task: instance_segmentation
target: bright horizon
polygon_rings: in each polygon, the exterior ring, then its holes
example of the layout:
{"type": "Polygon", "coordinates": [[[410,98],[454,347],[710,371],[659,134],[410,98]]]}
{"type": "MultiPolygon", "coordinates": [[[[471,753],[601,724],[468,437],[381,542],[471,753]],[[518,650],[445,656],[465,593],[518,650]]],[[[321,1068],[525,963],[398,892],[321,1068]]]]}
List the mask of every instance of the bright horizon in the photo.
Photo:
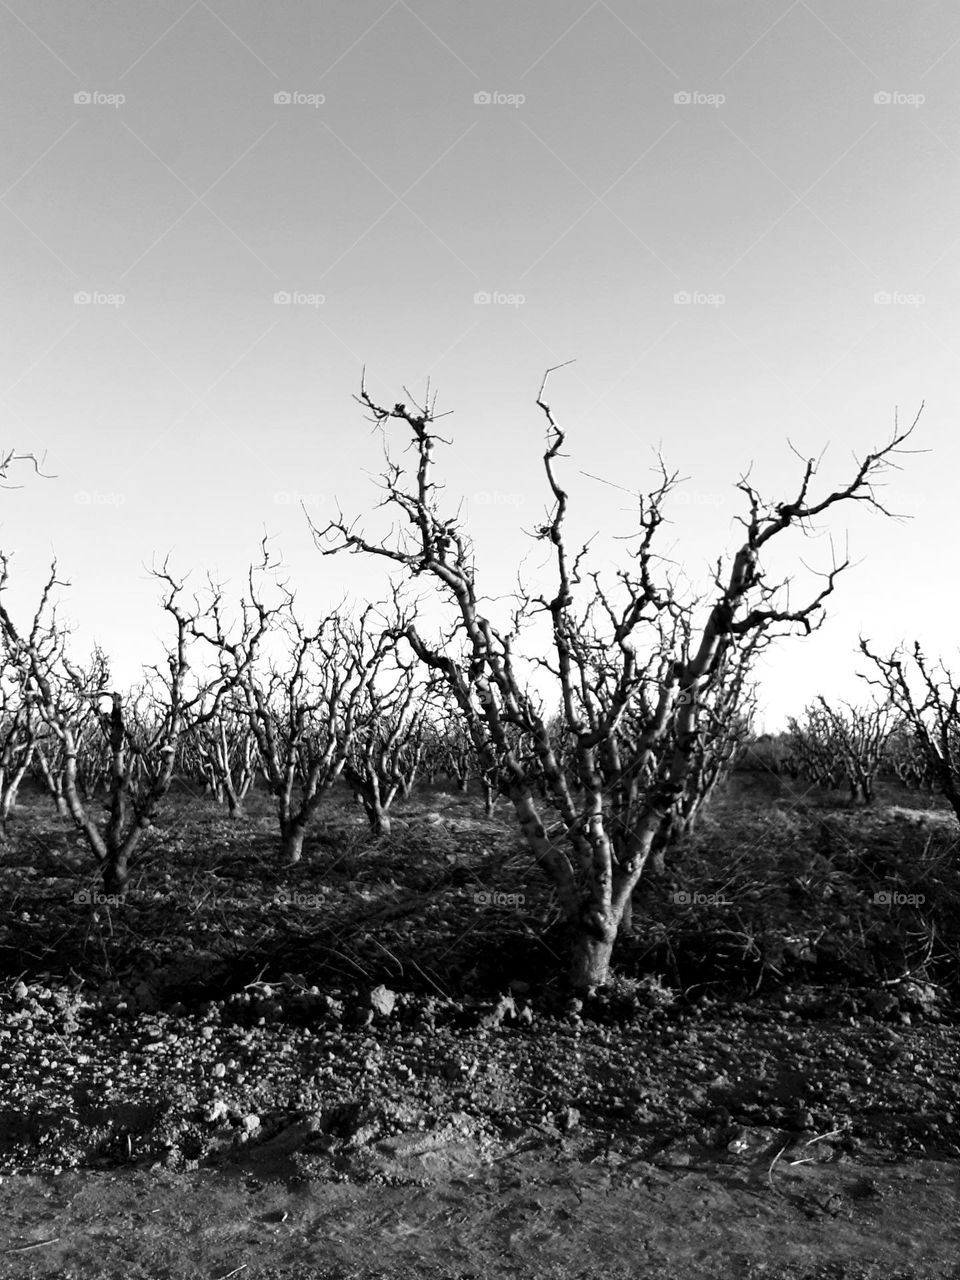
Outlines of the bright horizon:
{"type": "Polygon", "coordinates": [[[918,429],[882,496],[904,525],[849,504],[834,509],[811,541],[796,530],[779,538],[769,576],[794,576],[793,603],[807,598],[849,535],[850,570],[840,577],[819,634],[782,643],[763,663],[760,727],[777,728],[814,698],[866,700],[857,635],[884,651],[915,639],[960,674],[948,562],[956,502],[958,390],[948,371],[957,348],[960,166],[960,14],[943,2],[849,7],[796,3],[490,3],[469,9],[432,0],[327,5],[165,2],[140,10],[111,1],[75,7],[13,2],[0,11],[5,50],[2,202],[7,340],[2,353],[3,447],[44,455],[48,481],[19,468],[0,504],[0,547],[13,552],[8,602],[21,620],[36,601],[52,553],[72,587],[60,596],[81,654],[99,641],[123,684],[156,658],[164,622],[146,565],[165,556],[199,588],[208,571],[239,590],[266,530],[309,617],[342,599],[382,599],[386,566],[316,553],[300,506],[320,525],[341,508],[374,530],[381,448],[355,401],[364,365],[371,395],[389,406],[433,386],[451,445],[436,460],[451,511],[461,499],[485,590],[508,592],[525,557],[528,578],[544,555],[525,535],[544,511],[543,418],[534,400],[546,367],[576,360],[551,377],[548,400],[567,434],[571,543],[598,531],[596,568],[610,566],[615,537],[631,533],[628,491],[649,487],[656,451],[683,477],[660,547],[701,588],[714,561],[737,547],[738,479],[744,471],[772,503],[793,498],[804,458],[826,452],[818,483],[827,491],[852,478],[856,458],[882,445],[927,402],[918,429]]]}

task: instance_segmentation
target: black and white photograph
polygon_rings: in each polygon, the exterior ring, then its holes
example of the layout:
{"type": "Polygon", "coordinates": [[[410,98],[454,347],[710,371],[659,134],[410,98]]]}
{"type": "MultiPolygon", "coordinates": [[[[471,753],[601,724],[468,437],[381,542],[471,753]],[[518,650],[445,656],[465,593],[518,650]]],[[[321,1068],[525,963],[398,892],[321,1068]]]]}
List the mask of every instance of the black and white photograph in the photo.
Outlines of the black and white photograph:
{"type": "Polygon", "coordinates": [[[935,0],[0,0],[0,255],[4,271],[0,409],[0,1280],[960,1280],[960,376],[960,5],[935,0]]]}

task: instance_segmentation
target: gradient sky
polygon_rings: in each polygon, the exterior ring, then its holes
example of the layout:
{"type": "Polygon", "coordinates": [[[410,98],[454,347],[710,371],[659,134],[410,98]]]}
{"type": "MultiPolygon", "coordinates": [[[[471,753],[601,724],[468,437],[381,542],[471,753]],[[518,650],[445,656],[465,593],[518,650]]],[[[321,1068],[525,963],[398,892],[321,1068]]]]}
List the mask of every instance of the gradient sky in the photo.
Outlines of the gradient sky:
{"type": "Polygon", "coordinates": [[[380,599],[384,566],[317,556],[299,502],[316,521],[371,511],[381,446],[354,400],[364,363],[371,393],[390,405],[432,382],[452,445],[438,459],[452,504],[461,499],[487,589],[508,591],[523,557],[534,578],[544,552],[523,537],[543,513],[543,421],[534,402],[545,367],[576,359],[550,381],[550,402],[568,433],[572,537],[599,531],[596,565],[608,564],[631,527],[629,498],[581,471],[634,490],[649,485],[656,449],[684,477],[661,549],[701,586],[714,559],[736,547],[737,479],[744,469],[774,502],[792,497],[802,456],[821,454],[824,487],[849,479],[854,461],[927,403],[910,455],[884,491],[892,508],[914,518],[899,524],[854,507],[833,510],[817,540],[789,533],[767,564],[794,577],[793,602],[802,601],[831,561],[829,534],[856,564],[838,583],[822,633],[782,644],[764,663],[763,703],[770,728],[818,694],[863,699],[855,644],[861,631],[882,647],[915,637],[958,669],[955,598],[960,204],[960,9],[946,3],[631,2],[387,0],[348,3],[0,0],[3,51],[2,256],[6,271],[0,397],[3,445],[45,454],[49,481],[29,477],[1,497],[0,542],[15,555],[10,604],[28,610],[53,551],[71,585],[62,602],[82,650],[98,639],[114,657],[119,680],[153,660],[164,625],[146,566],[159,555],[199,586],[207,569],[238,587],[266,529],[309,615],[341,598],[380,599]]]}

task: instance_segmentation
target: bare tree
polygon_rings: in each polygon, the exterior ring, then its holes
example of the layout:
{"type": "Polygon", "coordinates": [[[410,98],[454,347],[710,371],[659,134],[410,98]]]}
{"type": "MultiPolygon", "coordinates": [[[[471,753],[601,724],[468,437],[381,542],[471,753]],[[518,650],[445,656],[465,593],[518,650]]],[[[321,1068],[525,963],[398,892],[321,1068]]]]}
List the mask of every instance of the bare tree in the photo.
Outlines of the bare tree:
{"type": "Polygon", "coordinates": [[[800,774],[817,785],[837,789],[847,784],[852,803],[871,803],[874,797],[875,780],[885,756],[887,742],[893,728],[896,713],[889,702],[859,708],[844,704],[844,709],[832,708],[821,694],[805,711],[802,722],[791,717],[789,723],[788,747],[800,774]]]}
{"type": "Polygon", "coordinates": [[[499,630],[481,609],[470,542],[455,520],[442,517],[433,471],[435,405],[381,407],[361,387],[361,400],[379,426],[402,421],[412,437],[417,472],[408,485],[402,467],[388,457],[383,505],[398,511],[407,530],[387,541],[372,541],[340,516],[314,535],[326,555],[345,550],[383,557],[417,576],[429,575],[453,607],[457,637],[465,647],[463,658],[428,640],[411,621],[405,635],[416,655],[446,683],[468,727],[483,767],[498,772],[532,854],[552,879],[571,935],[570,979],[575,989],[588,990],[605,981],[620,921],[660,833],[691,784],[701,735],[711,733],[703,712],[731,651],[752,650],[778,635],[777,626],[808,633],[823,620],[822,606],[847,562],[832,567],[812,601],[800,608],[774,607],[779,588],[766,582],[759,558],[771,541],[793,525],[807,531],[817,517],[845,500],[883,509],[872,483],[914,428],[894,431],[890,444],[866,456],[849,484],[815,501],[809,494],[818,463],[806,460],[795,499],[772,507],[763,503],[745,476],[737,485],[747,500],[744,537],[725,575],[718,563],[715,601],[697,627],[692,606],[679,603],[672,584],[655,582],[653,542],[662,519],[662,502],[677,480],[661,466],[659,482],[649,494],[637,496],[639,532],[630,567],[618,569],[616,598],[583,566],[587,548],[572,554],[564,531],[569,497],[558,479],[557,464],[566,438],[544,398],[548,370],[536,401],[548,424],[543,462],[553,506],[535,535],[550,546],[556,576],[553,596],[520,598],[509,630],[499,630]],[[516,645],[522,626],[537,610],[547,615],[550,637],[547,655],[536,659],[559,689],[563,730],[575,750],[572,770],[558,757],[542,705],[520,677],[516,645]],[[559,841],[548,834],[533,790],[538,775],[558,816],[559,841]],[[527,750],[519,753],[507,733],[516,729],[527,750]],[[627,741],[622,729],[629,712],[636,727],[627,741]]]}
{"type": "Polygon", "coordinates": [[[20,784],[30,768],[33,760],[39,728],[39,719],[34,704],[25,694],[22,672],[17,664],[4,661],[0,674],[0,842],[6,841],[8,817],[15,806],[20,784]]]}
{"type": "Polygon", "coordinates": [[[7,559],[0,553],[0,629],[25,679],[28,695],[62,750],[62,795],[71,818],[86,839],[100,867],[105,893],[122,895],[126,889],[130,861],[170,785],[179,738],[192,719],[216,714],[217,700],[227,685],[217,676],[188,690],[188,640],[197,616],[186,613],[181,603],[183,584],[172,577],[165,566],[154,573],[165,589],[162,607],[174,625],[174,639],[167,653],[166,672],[151,668],[152,681],[128,696],[114,688],[107,659],[99,651],[86,671],[73,663],[67,653],[65,632],[57,625],[51,592],[59,584],[53,564],[29,633],[21,635],[2,599],[8,572],[7,559]],[[105,820],[95,818],[78,787],[78,759],[89,722],[97,728],[110,758],[105,820]]]}
{"type": "Polygon", "coordinates": [[[423,709],[427,689],[416,678],[415,672],[408,667],[399,670],[395,682],[367,683],[357,717],[354,735],[344,763],[344,779],[361,802],[373,836],[389,835],[391,830],[390,808],[397,795],[409,795],[422,757],[423,741],[423,709]]]}
{"type": "Polygon", "coordinates": [[[885,757],[889,769],[904,787],[922,788],[931,793],[936,789],[936,777],[922,743],[912,731],[908,721],[901,719],[888,739],[885,757]]]}
{"type": "Polygon", "coordinates": [[[880,687],[887,695],[910,732],[940,790],[960,821],[960,683],[943,664],[931,665],[918,643],[913,644],[912,665],[899,648],[887,659],[871,651],[868,640],[860,639],[862,653],[873,662],[879,674],[875,679],[862,676],[870,685],[880,687]],[[919,686],[915,693],[913,683],[919,686]]]}
{"type": "Polygon", "coordinates": [[[871,803],[874,798],[875,780],[883,760],[887,741],[896,717],[894,709],[888,701],[857,708],[845,703],[845,712],[831,707],[821,695],[818,701],[828,722],[834,745],[842,766],[852,802],[871,803]]]}
{"type": "Polygon", "coordinates": [[[226,805],[228,816],[236,820],[245,816],[244,803],[255,779],[260,763],[256,738],[251,727],[248,713],[236,690],[222,699],[215,716],[196,725],[183,741],[185,765],[201,785],[218,803],[226,805]]]}
{"type": "MultiPolygon", "coordinates": [[[[104,787],[109,774],[109,754],[96,721],[96,708],[77,691],[65,713],[74,727],[75,759],[75,784],[83,800],[90,803],[104,787]]],[[[35,775],[39,783],[51,796],[61,817],[71,818],[65,795],[67,759],[63,740],[42,719],[34,753],[35,775]]],[[[102,653],[95,649],[87,670],[76,688],[88,688],[106,668],[106,659],[102,653]]],[[[65,701],[71,699],[69,683],[63,682],[59,693],[65,701]]]]}
{"type": "MultiPolygon", "coordinates": [[[[251,569],[238,625],[232,628],[225,619],[218,589],[204,625],[195,627],[193,633],[213,647],[223,680],[238,691],[238,701],[254,739],[265,784],[276,804],[283,860],[290,865],[301,860],[306,833],[321,804],[342,773],[353,747],[358,721],[368,690],[396,644],[395,630],[379,622],[376,607],[368,606],[355,623],[335,611],[310,630],[297,617],[294,595],[279,582],[280,602],[268,606],[251,569]],[[281,644],[282,656],[269,661],[263,647],[269,640],[281,644]]],[[[264,543],[264,558],[257,572],[272,568],[264,543]]]]}

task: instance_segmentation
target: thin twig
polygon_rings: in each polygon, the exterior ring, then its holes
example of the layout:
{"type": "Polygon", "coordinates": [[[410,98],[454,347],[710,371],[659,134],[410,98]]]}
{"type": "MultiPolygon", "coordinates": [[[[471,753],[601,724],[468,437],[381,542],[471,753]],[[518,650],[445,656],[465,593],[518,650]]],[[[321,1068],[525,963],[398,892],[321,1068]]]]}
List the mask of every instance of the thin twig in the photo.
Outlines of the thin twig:
{"type": "Polygon", "coordinates": [[[49,1240],[41,1241],[14,1247],[5,1250],[6,1254],[20,1253],[37,1248],[46,1246],[60,1242],[60,1236],[49,1240]]]}
{"type": "Polygon", "coordinates": [[[771,1188],[773,1188],[773,1179],[772,1177],[774,1168],[777,1162],[788,1148],[790,1144],[786,1143],[775,1155],[768,1169],[767,1180],[771,1188]]]}

